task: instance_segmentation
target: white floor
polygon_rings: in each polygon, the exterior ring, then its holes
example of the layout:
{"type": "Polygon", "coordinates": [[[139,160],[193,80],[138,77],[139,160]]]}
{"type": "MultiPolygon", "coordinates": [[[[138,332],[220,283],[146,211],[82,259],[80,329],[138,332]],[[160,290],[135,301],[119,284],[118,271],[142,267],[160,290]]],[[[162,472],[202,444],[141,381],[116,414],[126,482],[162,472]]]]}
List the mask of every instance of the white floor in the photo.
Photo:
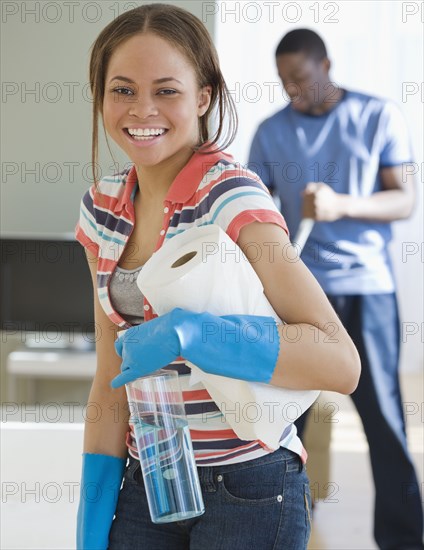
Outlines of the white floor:
{"type": "MultiPolygon", "coordinates": [[[[372,524],[374,492],[367,445],[358,416],[352,405],[350,398],[333,394],[334,398],[340,408],[336,415],[339,422],[333,425],[331,448],[331,483],[334,484],[333,493],[324,501],[319,501],[314,511],[312,534],[308,550],[373,550],[377,548],[372,535],[372,524]]],[[[408,444],[415,463],[420,482],[424,481],[424,379],[422,375],[402,375],[403,401],[407,424],[408,444]]]]}
{"type": "Polygon", "coordinates": [[[83,423],[66,423],[54,424],[30,422],[9,422],[1,426],[1,485],[2,489],[0,549],[5,550],[20,549],[54,550],[75,548],[75,520],[78,506],[83,434],[83,423]],[[55,455],[50,451],[55,448],[55,455]]]}
{"type": "MultiPolygon", "coordinates": [[[[2,550],[58,550],[74,548],[75,521],[79,488],[83,429],[83,423],[50,423],[30,422],[31,416],[24,417],[18,412],[1,421],[1,485],[2,489],[0,546],[2,550]],[[54,456],[49,452],[53,443],[56,452],[54,456]]],[[[332,437],[331,490],[325,501],[320,501],[314,510],[313,529],[309,550],[371,550],[376,548],[372,538],[372,523],[373,489],[367,447],[358,418],[348,397],[333,395],[340,408],[336,416],[339,421],[334,426],[332,437]]],[[[423,449],[424,429],[424,389],[422,376],[403,376],[405,410],[409,413],[407,417],[409,443],[421,482],[424,478],[423,449]]]]}

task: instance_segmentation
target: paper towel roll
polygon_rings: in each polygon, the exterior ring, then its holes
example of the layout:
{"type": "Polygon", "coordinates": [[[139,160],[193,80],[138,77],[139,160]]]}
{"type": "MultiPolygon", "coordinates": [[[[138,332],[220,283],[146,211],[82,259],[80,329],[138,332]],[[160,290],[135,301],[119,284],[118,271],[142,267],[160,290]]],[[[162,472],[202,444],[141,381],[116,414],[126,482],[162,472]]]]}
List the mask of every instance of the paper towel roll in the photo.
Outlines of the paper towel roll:
{"type": "MultiPolygon", "coordinates": [[[[162,315],[177,307],[198,313],[206,311],[216,315],[242,314],[272,316],[277,322],[281,321],[264,294],[262,283],[248,260],[241,250],[218,225],[211,224],[192,228],[173,237],[156,252],[143,267],[137,279],[137,284],[158,315],[162,315]]],[[[301,391],[278,388],[267,384],[247,382],[205,373],[194,365],[189,363],[192,369],[191,383],[202,382],[239,438],[245,440],[261,440],[268,448],[277,449],[283,430],[309,408],[319,395],[319,391],[301,391]],[[234,410],[245,411],[247,407],[256,407],[256,414],[252,409],[248,419],[248,414],[235,415],[234,410]]],[[[256,253],[261,253],[259,246],[256,253]]]]}

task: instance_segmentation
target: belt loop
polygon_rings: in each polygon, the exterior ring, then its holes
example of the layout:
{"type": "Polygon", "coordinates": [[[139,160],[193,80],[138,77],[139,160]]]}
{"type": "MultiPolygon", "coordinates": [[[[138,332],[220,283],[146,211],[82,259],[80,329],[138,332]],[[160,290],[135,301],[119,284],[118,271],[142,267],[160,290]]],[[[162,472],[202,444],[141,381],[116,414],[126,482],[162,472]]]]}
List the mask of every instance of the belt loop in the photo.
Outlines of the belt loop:
{"type": "Polygon", "coordinates": [[[209,493],[216,492],[217,489],[214,478],[214,467],[200,467],[198,469],[200,482],[205,492],[209,493]]]}

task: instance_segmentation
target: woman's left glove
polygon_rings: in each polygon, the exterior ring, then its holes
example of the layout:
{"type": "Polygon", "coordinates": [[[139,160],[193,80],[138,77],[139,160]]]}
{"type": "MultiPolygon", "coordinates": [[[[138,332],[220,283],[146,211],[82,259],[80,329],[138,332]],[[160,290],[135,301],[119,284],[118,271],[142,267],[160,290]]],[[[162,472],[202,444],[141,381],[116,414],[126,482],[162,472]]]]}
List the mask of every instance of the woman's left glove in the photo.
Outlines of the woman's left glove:
{"type": "Polygon", "coordinates": [[[78,511],[76,545],[77,550],[104,550],[108,549],[109,534],[115,512],[125,468],[126,460],[119,457],[99,454],[83,453],[80,499],[78,511]]]}
{"type": "Polygon", "coordinates": [[[276,323],[272,317],[267,317],[248,315],[231,315],[219,317],[207,313],[194,313],[177,308],[168,313],[137,326],[132,327],[116,340],[115,349],[122,358],[121,373],[112,380],[111,385],[116,388],[164,367],[179,357],[183,357],[208,373],[244,380],[269,383],[271,379],[279,354],[279,335],[276,323]]]}

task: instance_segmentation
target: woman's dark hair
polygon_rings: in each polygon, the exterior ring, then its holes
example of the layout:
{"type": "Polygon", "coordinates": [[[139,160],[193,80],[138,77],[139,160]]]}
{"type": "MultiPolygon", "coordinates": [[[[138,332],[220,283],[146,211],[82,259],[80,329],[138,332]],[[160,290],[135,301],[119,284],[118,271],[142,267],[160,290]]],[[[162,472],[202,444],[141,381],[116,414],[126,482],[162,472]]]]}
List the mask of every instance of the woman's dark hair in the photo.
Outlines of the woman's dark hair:
{"type": "Polygon", "coordinates": [[[276,57],[283,54],[303,52],[309,57],[317,61],[320,61],[327,57],[327,51],[324,42],[318,34],[311,30],[307,29],[295,29],[295,30],[288,32],[282,39],[276,49],[276,57]]]}
{"type": "Polygon", "coordinates": [[[199,118],[199,142],[195,149],[199,150],[208,141],[210,145],[204,153],[223,150],[233,142],[237,128],[237,116],[235,106],[220,69],[218,56],[210,36],[202,22],[188,11],[173,5],[163,4],[147,4],[125,12],[108,24],[101,32],[92,46],[89,70],[90,87],[93,98],[92,161],[94,184],[98,181],[97,165],[98,157],[98,133],[99,113],[103,114],[103,102],[105,90],[105,80],[109,62],[113,53],[123,42],[136,35],[149,32],[161,37],[179,49],[193,67],[199,87],[210,85],[212,89],[210,105],[205,114],[199,118]],[[211,115],[216,107],[219,122],[218,127],[211,139],[209,130],[211,115]],[[228,124],[225,122],[228,116],[228,124]]]}

